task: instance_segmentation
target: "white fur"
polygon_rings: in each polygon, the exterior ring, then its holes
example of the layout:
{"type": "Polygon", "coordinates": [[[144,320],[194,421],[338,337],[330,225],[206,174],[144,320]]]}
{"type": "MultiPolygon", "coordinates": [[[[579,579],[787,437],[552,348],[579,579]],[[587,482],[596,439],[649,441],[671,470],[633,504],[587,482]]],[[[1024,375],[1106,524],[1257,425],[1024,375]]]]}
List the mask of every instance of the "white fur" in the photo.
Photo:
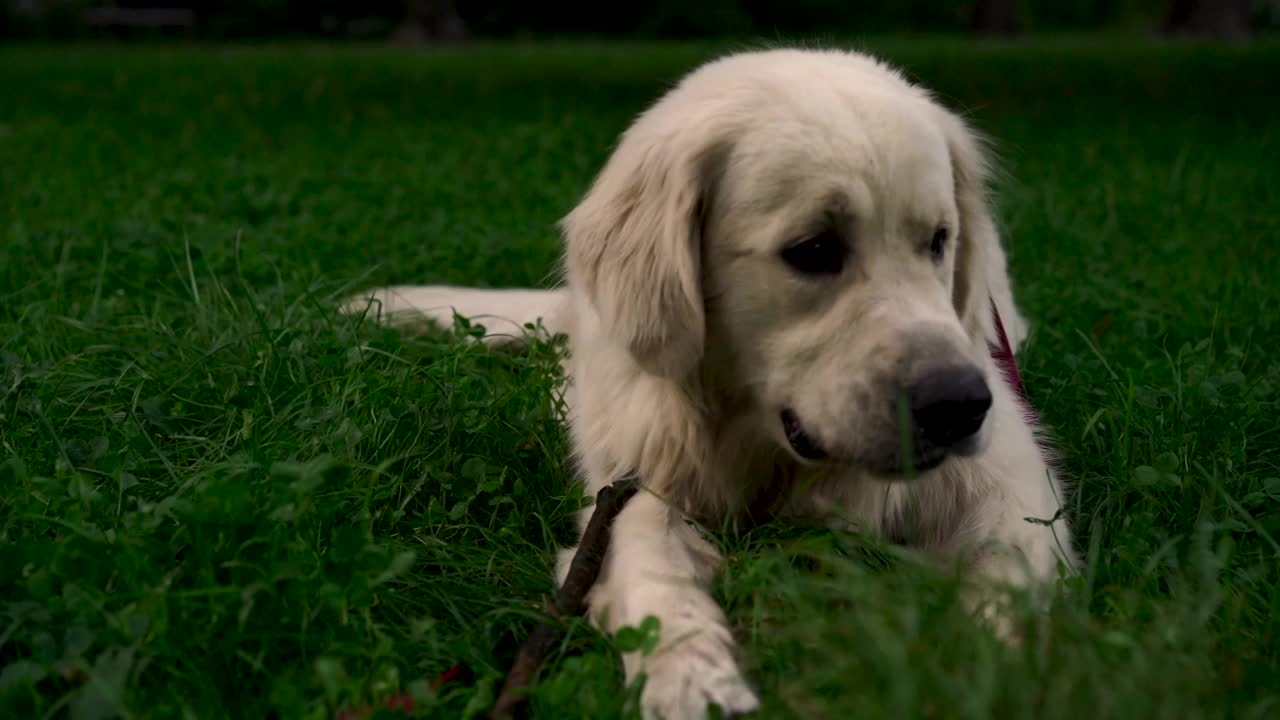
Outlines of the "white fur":
{"type": "Polygon", "coordinates": [[[547,332],[569,334],[569,429],[581,478],[592,495],[633,468],[646,486],[618,518],[603,574],[588,600],[593,619],[608,632],[656,615],[663,637],[653,655],[624,657],[628,679],[647,673],[643,702],[647,718],[704,718],[708,701],[738,713],[758,707],[755,691],[739,670],[726,618],[706,589],[721,559],[686,519],[717,521],[742,512],[782,477],[795,483],[775,512],[835,521],[909,540],[940,559],[962,562],[979,578],[1037,587],[1077,564],[1066,521],[1032,523],[1057,517],[1063,493],[1013,392],[999,375],[987,348],[996,338],[989,306],[994,301],[1015,346],[1026,336],[1026,323],[1013,300],[1003,249],[986,201],[986,156],[982,143],[964,123],[890,68],[864,55],[837,51],[780,49],[731,55],[696,69],[632,124],[580,204],[564,219],[565,283],[556,290],[487,290],[446,287],[387,287],[347,303],[346,310],[409,310],[449,325],[454,311],[499,329],[493,343],[520,339],[524,325],[540,319],[547,332]],[[975,451],[955,455],[913,480],[887,475],[877,463],[892,456],[898,438],[890,389],[921,369],[937,362],[974,364],[986,374],[994,399],[975,451]],[[780,260],[779,251],[826,222],[850,241],[849,267],[836,278],[802,277],[780,260]],[[795,410],[808,432],[832,452],[831,462],[806,462],[790,450],[778,416],[783,407],[795,410]],[[949,227],[953,239],[941,263],[922,250],[938,225],[949,227]]]}

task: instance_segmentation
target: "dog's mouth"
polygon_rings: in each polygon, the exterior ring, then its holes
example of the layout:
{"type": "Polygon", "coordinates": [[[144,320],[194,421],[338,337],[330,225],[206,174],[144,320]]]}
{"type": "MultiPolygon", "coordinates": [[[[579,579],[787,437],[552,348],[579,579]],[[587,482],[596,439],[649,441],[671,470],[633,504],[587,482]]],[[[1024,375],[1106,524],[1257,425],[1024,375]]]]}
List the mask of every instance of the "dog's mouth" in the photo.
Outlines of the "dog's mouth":
{"type": "MultiPolygon", "coordinates": [[[[859,465],[872,474],[890,480],[906,479],[937,468],[952,455],[964,456],[972,454],[978,450],[978,443],[972,438],[949,447],[929,442],[915,436],[910,446],[902,448],[883,457],[849,460],[851,464],[859,465]]],[[[783,431],[793,453],[802,460],[812,462],[828,461],[832,459],[830,454],[814,437],[807,433],[795,411],[788,408],[781,411],[780,418],[783,431]]]]}
{"type": "Polygon", "coordinates": [[[827,458],[828,454],[817,441],[805,432],[795,412],[788,408],[781,411],[781,422],[786,437],[793,451],[802,459],[813,461],[819,461],[827,458]]]}
{"type": "Polygon", "coordinates": [[[950,453],[948,449],[935,445],[925,445],[921,447],[912,447],[909,452],[905,451],[900,454],[897,462],[888,463],[886,468],[878,470],[878,473],[900,479],[909,477],[917,473],[925,472],[934,469],[943,463],[950,453]],[[902,461],[910,459],[909,463],[902,461]]]}

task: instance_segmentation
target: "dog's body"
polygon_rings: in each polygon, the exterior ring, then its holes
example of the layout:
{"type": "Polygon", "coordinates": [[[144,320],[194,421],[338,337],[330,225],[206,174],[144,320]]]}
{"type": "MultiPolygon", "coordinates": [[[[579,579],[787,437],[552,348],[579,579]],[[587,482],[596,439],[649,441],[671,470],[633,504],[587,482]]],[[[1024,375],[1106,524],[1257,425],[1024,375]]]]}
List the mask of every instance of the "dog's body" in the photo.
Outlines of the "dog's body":
{"type": "Polygon", "coordinates": [[[718,554],[685,518],[714,520],[755,511],[774,498],[770,512],[833,520],[918,545],[941,559],[963,562],[975,576],[1030,588],[1077,564],[1061,509],[1062,491],[1017,396],[990,357],[1000,317],[1015,350],[1027,331],[1011,293],[1005,256],[985,199],[986,165],[982,147],[965,124],[891,69],[863,55],[831,51],[772,50],[729,56],[692,72],[629,128],[587,195],[565,219],[565,284],[555,290],[489,290],[439,286],[383,288],[346,306],[349,311],[413,312],[450,324],[455,311],[497,331],[492,341],[518,340],[527,322],[569,336],[567,417],[578,468],[590,494],[633,470],[646,487],[618,517],[605,568],[589,599],[592,616],[607,632],[657,616],[663,639],[654,654],[624,656],[628,678],[646,672],[643,706],[648,717],[702,718],[710,701],[729,712],[751,711],[759,703],[737,665],[726,618],[706,589],[719,564],[718,554]]]}

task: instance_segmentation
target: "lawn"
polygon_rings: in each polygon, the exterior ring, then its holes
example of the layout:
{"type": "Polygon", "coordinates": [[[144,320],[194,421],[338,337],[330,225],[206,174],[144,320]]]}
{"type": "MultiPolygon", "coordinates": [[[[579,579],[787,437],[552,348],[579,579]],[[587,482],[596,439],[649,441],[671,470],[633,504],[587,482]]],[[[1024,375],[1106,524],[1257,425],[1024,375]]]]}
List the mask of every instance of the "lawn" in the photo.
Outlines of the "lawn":
{"type": "MultiPolygon", "coordinates": [[[[556,220],[572,206],[632,115],[714,47],[578,45],[406,52],[381,48],[0,48],[0,718],[323,717],[408,690],[420,717],[465,718],[484,712],[548,591],[555,546],[572,538],[571,514],[583,500],[567,482],[566,439],[557,424],[555,344],[520,353],[487,353],[450,334],[406,335],[335,314],[335,300],[354,290],[390,282],[545,284],[557,258],[556,220]],[[460,661],[471,673],[433,690],[429,680],[460,661]]],[[[770,718],[1263,718],[1280,714],[1280,132],[1280,44],[1241,48],[1063,39],[1023,44],[887,38],[866,44],[902,64],[997,141],[1003,170],[998,195],[1017,288],[1036,329],[1022,362],[1031,397],[1052,429],[1076,488],[1070,505],[1088,570],[1065,585],[1046,624],[1025,617],[1031,641],[1017,650],[985,636],[954,603],[954,582],[868,538],[779,525],[714,536],[729,558],[715,591],[731,617],[770,718]]],[[[610,639],[573,622],[534,690],[535,717],[621,717],[635,710],[610,639]]]]}

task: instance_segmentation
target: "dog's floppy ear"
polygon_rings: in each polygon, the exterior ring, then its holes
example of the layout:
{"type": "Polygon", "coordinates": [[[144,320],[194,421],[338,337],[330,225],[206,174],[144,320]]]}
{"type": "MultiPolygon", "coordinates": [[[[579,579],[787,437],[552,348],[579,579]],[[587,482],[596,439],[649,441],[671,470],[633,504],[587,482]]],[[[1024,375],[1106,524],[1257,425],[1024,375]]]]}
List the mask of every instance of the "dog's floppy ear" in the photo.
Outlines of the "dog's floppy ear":
{"type": "Polygon", "coordinates": [[[1012,349],[1016,352],[1027,333],[1027,324],[1014,301],[1005,252],[992,212],[988,192],[990,169],[985,140],[956,115],[943,110],[943,120],[950,157],[960,226],[957,238],[953,303],[966,330],[974,340],[994,344],[999,342],[992,313],[993,304],[998,311],[1012,349]]]}
{"type": "Polygon", "coordinates": [[[651,111],[624,133],[618,145],[583,200],[561,221],[566,247],[565,268],[569,281],[584,291],[598,313],[605,332],[622,345],[650,372],[683,379],[702,359],[705,330],[701,279],[701,236],[712,183],[718,174],[726,143],[722,136],[695,123],[681,124],[651,111]]]}

